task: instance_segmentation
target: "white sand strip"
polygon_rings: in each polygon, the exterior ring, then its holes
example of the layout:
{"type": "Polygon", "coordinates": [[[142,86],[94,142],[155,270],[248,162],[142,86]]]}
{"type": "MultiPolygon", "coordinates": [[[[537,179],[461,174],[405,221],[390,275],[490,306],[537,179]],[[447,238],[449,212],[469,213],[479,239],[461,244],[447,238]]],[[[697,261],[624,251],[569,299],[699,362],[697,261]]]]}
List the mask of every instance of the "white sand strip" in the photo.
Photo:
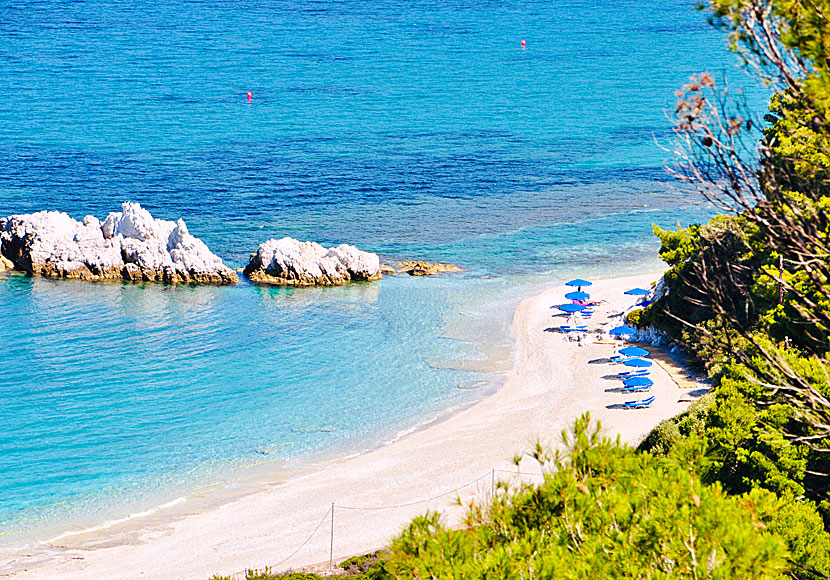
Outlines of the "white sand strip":
{"type": "MultiPolygon", "coordinates": [[[[273,565],[275,571],[328,560],[331,538],[331,503],[335,503],[333,555],[337,559],[382,546],[413,517],[431,509],[445,512],[450,524],[458,521],[460,510],[449,506],[456,497],[485,499],[490,492],[493,469],[498,479],[510,480],[517,471],[511,460],[538,440],[557,442],[560,431],[586,410],[601,421],[608,435],[620,434],[625,442],[636,443],[660,421],[688,407],[677,400],[684,394],[661,368],[653,366],[655,404],[650,409],[630,410],[619,408],[622,402],[634,398],[619,391],[621,381],[608,376],[627,367],[589,361],[609,357],[614,346],[593,343],[593,336],[580,344],[568,341],[564,334],[545,330],[566,323],[551,306],[564,303],[566,288],[560,286],[521,302],[512,321],[517,339],[516,364],[502,388],[474,406],[379,449],[325,465],[313,473],[301,475],[217,507],[173,521],[149,521],[131,530],[107,530],[87,536],[66,537],[47,552],[29,552],[4,563],[9,577],[23,579],[183,579],[206,580],[215,573],[241,577],[244,569],[273,565]],[[294,556],[281,563],[305,541],[316,527],[317,531],[294,556]],[[474,480],[479,481],[454,493],[446,493],[474,480]]],[[[648,286],[659,274],[600,281],[589,288],[593,298],[604,300],[588,323],[590,330],[618,325],[621,318],[613,317],[635,301],[622,291],[635,286],[648,286]]],[[[526,460],[521,469],[533,470],[526,460]]]]}

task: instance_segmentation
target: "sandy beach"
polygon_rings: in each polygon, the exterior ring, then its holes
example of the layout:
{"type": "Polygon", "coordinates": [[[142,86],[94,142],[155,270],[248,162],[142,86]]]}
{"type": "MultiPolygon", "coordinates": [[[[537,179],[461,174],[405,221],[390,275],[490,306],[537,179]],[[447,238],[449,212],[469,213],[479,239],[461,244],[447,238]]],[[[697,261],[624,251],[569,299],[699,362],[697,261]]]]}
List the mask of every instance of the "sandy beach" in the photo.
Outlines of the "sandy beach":
{"type": "MultiPolygon", "coordinates": [[[[43,548],[18,553],[0,567],[0,576],[18,579],[208,579],[214,574],[244,576],[244,569],[272,566],[275,571],[328,561],[331,546],[336,560],[383,546],[413,517],[429,510],[442,511],[450,524],[458,520],[461,510],[452,504],[459,497],[464,501],[485,501],[495,479],[510,482],[532,479],[539,472],[529,460],[517,467],[512,460],[538,440],[555,444],[562,429],[587,410],[609,436],[621,435],[623,441],[635,444],[657,423],[684,410],[689,404],[678,401],[687,394],[657,365],[652,370],[654,405],[649,409],[625,410],[620,403],[634,398],[619,391],[621,380],[609,376],[623,369],[603,360],[613,353],[614,345],[596,343],[593,332],[580,343],[555,330],[566,321],[555,308],[569,289],[557,287],[521,302],[512,320],[517,342],[515,365],[503,386],[495,393],[467,409],[373,451],[324,464],[320,468],[278,484],[262,485],[259,491],[205,511],[165,521],[162,512],[124,528],[115,527],[83,535],[67,536],[43,548]]],[[[592,298],[603,301],[588,324],[591,332],[619,325],[621,312],[636,300],[622,291],[635,286],[648,287],[660,274],[597,281],[590,289],[592,298]]]]}

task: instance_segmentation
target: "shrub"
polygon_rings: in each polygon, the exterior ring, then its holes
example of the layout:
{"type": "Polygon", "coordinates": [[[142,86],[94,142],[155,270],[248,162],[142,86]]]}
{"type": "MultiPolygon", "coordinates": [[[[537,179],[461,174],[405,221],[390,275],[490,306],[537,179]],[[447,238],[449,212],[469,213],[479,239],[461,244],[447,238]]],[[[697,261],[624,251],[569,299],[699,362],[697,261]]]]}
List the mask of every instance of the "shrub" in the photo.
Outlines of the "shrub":
{"type": "Polygon", "coordinates": [[[547,474],[543,485],[526,486],[498,498],[473,526],[462,531],[445,528],[437,513],[419,517],[393,542],[388,569],[394,578],[702,578],[784,578],[787,550],[780,536],[768,531],[755,515],[774,512],[776,497],[758,490],[739,498],[726,495],[718,485],[703,485],[697,473],[700,448],[686,446],[667,457],[656,457],[600,438],[586,416],[577,421],[567,456],[549,452],[533,454],[541,458],[547,474]]]}

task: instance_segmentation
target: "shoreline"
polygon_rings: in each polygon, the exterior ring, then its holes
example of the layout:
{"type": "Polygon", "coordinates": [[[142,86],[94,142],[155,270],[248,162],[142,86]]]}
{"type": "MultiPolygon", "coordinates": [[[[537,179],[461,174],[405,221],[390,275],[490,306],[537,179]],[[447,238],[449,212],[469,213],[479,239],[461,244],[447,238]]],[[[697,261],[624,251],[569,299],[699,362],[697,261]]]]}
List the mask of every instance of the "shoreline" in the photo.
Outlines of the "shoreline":
{"type": "MultiPolygon", "coordinates": [[[[611,346],[568,342],[562,334],[544,330],[561,323],[549,306],[563,303],[563,287],[554,287],[521,302],[514,311],[512,324],[516,342],[514,364],[501,388],[477,402],[429,422],[377,448],[325,461],[301,473],[200,512],[192,512],[170,521],[137,518],[129,530],[111,527],[98,533],[90,530],[52,538],[61,541],[13,562],[12,578],[84,578],[92,576],[111,578],[191,578],[205,580],[215,574],[239,574],[247,568],[273,566],[276,571],[328,559],[331,533],[325,524],[316,525],[335,503],[334,559],[381,547],[413,517],[429,509],[440,509],[451,522],[460,515],[461,509],[450,505],[456,495],[485,498],[494,478],[508,481],[518,470],[510,460],[515,454],[529,450],[535,439],[550,442],[581,413],[590,409],[593,419],[601,420],[606,435],[621,434],[624,442],[635,443],[660,421],[687,408],[678,401],[682,392],[660,371],[656,371],[654,392],[659,401],[649,410],[626,411],[613,407],[627,397],[600,387],[619,387],[605,378],[610,366],[586,363],[609,354],[611,346]],[[307,537],[308,541],[298,552],[291,554],[307,537]],[[632,413],[639,419],[632,426],[632,413]]],[[[661,274],[653,272],[639,276],[602,280],[592,287],[594,297],[609,300],[599,308],[589,327],[593,330],[620,306],[634,303],[622,290],[654,281],[661,274]]]]}

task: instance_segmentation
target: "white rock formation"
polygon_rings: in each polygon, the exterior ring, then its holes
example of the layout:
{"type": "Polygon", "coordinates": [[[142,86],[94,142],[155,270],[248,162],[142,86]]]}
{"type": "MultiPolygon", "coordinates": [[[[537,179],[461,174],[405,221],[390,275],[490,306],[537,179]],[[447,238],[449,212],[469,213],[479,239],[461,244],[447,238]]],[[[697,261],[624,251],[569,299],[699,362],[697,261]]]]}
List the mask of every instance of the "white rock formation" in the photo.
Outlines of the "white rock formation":
{"type": "Polygon", "coordinates": [[[61,211],[46,211],[0,218],[0,252],[17,267],[33,275],[91,280],[123,279],[137,281],[153,281],[171,283],[197,283],[234,284],[238,282],[237,274],[229,268],[198,239],[190,235],[183,220],[172,222],[153,218],[149,212],[136,203],[122,203],[122,211],[110,213],[103,223],[93,216],[87,216],[80,223],[61,211]]]}
{"type": "Polygon", "coordinates": [[[376,254],[362,251],[353,246],[344,244],[328,249],[314,242],[303,242],[287,237],[279,240],[270,239],[260,245],[256,253],[251,255],[250,263],[244,270],[245,275],[254,282],[282,285],[303,286],[327,286],[340,285],[351,280],[376,280],[382,277],[379,259],[376,254]]]}

